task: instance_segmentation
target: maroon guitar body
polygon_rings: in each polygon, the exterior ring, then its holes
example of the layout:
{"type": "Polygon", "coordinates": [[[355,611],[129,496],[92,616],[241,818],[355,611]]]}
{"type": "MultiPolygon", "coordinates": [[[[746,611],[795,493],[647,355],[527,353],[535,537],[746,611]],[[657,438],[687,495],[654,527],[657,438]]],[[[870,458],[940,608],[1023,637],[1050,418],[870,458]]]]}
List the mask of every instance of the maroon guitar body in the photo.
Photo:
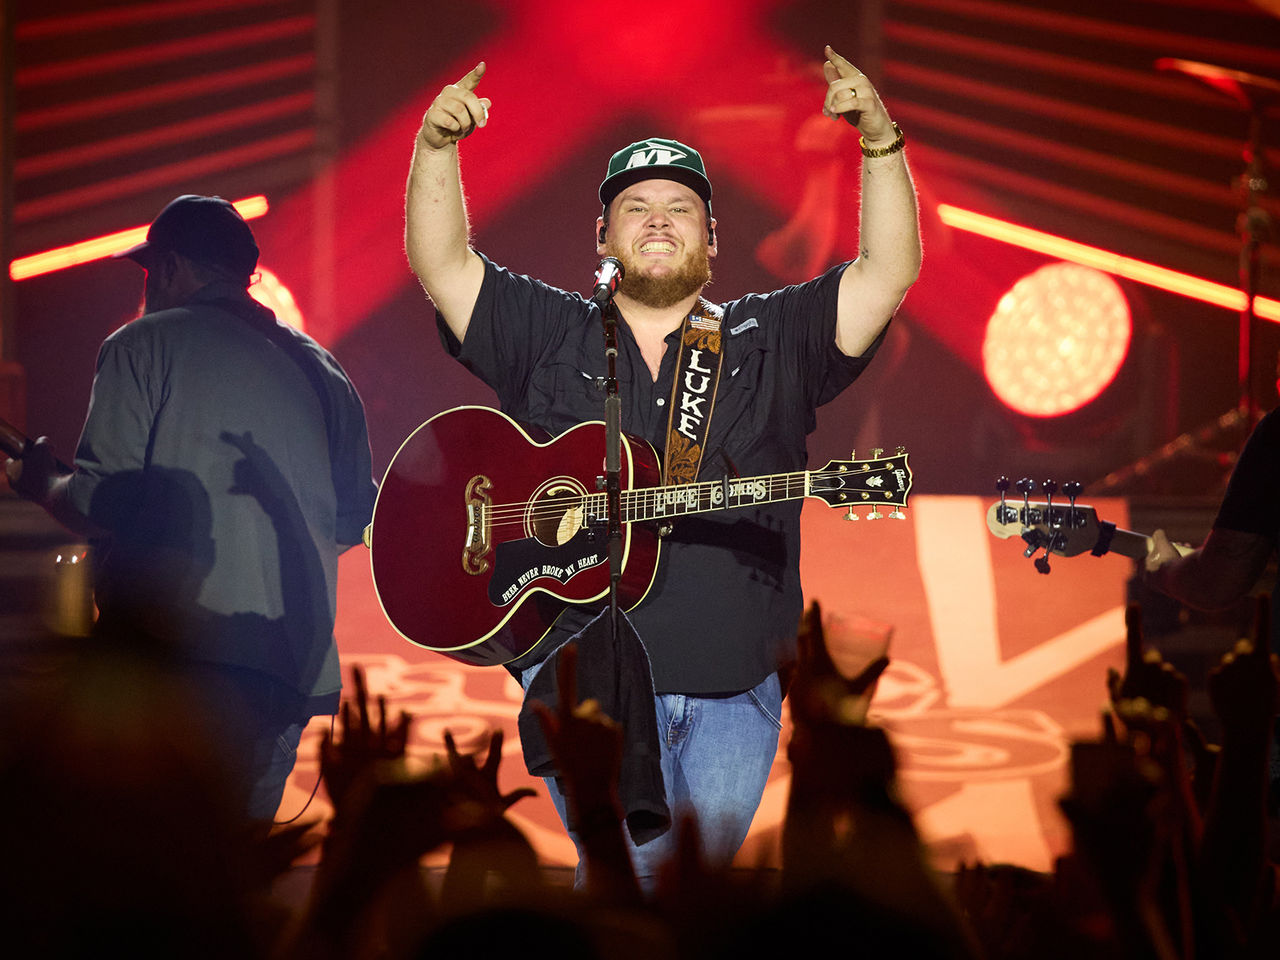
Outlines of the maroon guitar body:
{"type": "MultiPolygon", "coordinates": [[[[398,632],[412,643],[476,666],[506,663],[528,652],[543,638],[567,604],[599,603],[608,599],[607,500],[598,480],[604,475],[605,429],[603,422],[582,423],[548,442],[537,440],[504,414],[486,407],[458,407],[435,416],[410,434],[394,457],[381,486],[366,539],[370,548],[374,585],[385,615],[398,632]]],[[[879,518],[881,506],[904,507],[913,479],[904,452],[886,458],[876,449],[872,461],[830,461],[823,469],[661,486],[659,459],[648,442],[624,435],[620,473],[622,572],[618,599],[623,609],[635,607],[651,589],[659,558],[658,524],[684,515],[811,497],[840,508],[869,507],[868,518],[879,518]]],[[[897,508],[888,517],[904,516],[897,508]]]]}
{"type": "MultiPolygon", "coordinates": [[[[493,665],[513,660],[536,646],[567,604],[607,600],[609,579],[605,526],[583,523],[584,497],[604,505],[595,480],[604,473],[605,432],[603,422],[584,423],[545,443],[537,441],[503,413],[484,407],[459,407],[437,415],[412,432],[396,454],[381,485],[375,507],[370,544],[374,585],[388,621],[409,641],[473,665],[493,665]]],[[[623,574],[618,598],[625,610],[642,600],[653,579],[659,555],[659,539],[651,523],[623,524],[623,574]]],[[[621,470],[621,488],[656,485],[661,477],[657,456],[647,442],[624,436],[621,470]]]]}

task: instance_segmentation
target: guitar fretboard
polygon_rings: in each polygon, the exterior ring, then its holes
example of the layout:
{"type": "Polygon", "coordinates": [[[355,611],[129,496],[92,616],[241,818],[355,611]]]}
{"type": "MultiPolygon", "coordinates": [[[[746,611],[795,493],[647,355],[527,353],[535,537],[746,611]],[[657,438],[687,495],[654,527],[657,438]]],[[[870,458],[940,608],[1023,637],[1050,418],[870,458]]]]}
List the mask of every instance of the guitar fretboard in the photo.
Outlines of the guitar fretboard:
{"type": "MultiPolygon", "coordinates": [[[[791,473],[739,479],[726,478],[718,480],[623,491],[620,500],[624,522],[644,521],[802,498],[810,493],[810,470],[791,473]]],[[[600,493],[583,498],[587,515],[601,517],[606,513],[606,494],[600,493]]]]}

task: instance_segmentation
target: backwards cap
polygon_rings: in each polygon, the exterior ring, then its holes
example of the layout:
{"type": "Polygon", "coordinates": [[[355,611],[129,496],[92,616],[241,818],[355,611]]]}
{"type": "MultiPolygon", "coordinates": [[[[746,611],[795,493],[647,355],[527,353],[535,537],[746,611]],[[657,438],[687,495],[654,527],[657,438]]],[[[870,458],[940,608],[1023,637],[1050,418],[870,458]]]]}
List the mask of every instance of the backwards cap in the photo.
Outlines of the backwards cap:
{"type": "Polygon", "coordinates": [[[231,203],[218,196],[182,195],[170,202],[153,221],[143,242],[114,256],[130,258],[149,270],[167,252],[175,252],[201,263],[225,267],[247,277],[253,273],[260,253],[250,227],[231,203]]]}

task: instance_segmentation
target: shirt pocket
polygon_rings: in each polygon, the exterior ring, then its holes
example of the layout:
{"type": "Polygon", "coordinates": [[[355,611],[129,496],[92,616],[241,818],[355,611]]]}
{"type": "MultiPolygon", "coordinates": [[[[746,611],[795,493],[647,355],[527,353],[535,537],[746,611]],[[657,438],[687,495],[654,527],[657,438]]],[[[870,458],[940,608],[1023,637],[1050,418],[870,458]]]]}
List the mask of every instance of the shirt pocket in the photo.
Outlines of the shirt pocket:
{"type": "Polygon", "coordinates": [[[717,394],[715,418],[725,417],[720,424],[727,426],[731,420],[735,420],[757,404],[767,404],[766,368],[769,351],[763,344],[751,343],[741,352],[731,352],[724,357],[717,394]]]}
{"type": "Polygon", "coordinates": [[[762,344],[749,342],[741,352],[731,351],[724,357],[706,452],[700,478],[719,476],[727,466],[719,461],[722,450],[735,464],[744,451],[754,445],[758,436],[767,430],[772,403],[768,386],[768,348],[762,344]]]}
{"type": "Polygon", "coordinates": [[[584,368],[584,364],[571,360],[558,360],[538,366],[531,378],[528,396],[529,416],[532,421],[556,433],[561,432],[581,422],[603,419],[605,395],[596,374],[584,368]]]}

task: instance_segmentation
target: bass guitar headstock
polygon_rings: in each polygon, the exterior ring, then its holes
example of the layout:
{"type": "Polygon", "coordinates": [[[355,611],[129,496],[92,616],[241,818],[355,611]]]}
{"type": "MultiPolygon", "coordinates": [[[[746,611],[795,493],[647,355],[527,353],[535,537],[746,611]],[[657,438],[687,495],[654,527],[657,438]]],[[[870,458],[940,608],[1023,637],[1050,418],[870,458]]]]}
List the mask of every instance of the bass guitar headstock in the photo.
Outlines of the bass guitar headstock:
{"type": "Polygon", "coordinates": [[[897,447],[893,456],[883,457],[883,448],[873,448],[871,459],[832,460],[819,470],[810,471],[807,495],[824,500],[829,506],[848,509],[844,519],[857,520],[860,516],[853,511],[855,507],[865,505],[870,507],[866,519],[878,519],[885,516],[878,508],[882,506],[894,507],[886,516],[893,519],[904,519],[905,515],[901,508],[906,506],[912,485],[912,475],[904,448],[897,447]]]}
{"type": "Polygon", "coordinates": [[[1007,477],[1001,477],[996,485],[1001,495],[1000,501],[991,505],[987,513],[987,525],[992,534],[1003,539],[1019,537],[1027,543],[1023,556],[1030,558],[1043,551],[1034,561],[1036,569],[1043,574],[1050,573],[1049,554],[1070,557],[1094,550],[1102,534],[1102,527],[1094,508],[1076,502],[1083,486],[1077,482],[1062,483],[1061,491],[1067,500],[1053,501],[1060,488],[1054,480],[1046,480],[1040,485],[1046,500],[1031,502],[1030,495],[1035,491],[1036,483],[1028,477],[1017,481],[1016,488],[1022,495],[1021,500],[1005,497],[1011,483],[1007,477]]]}

